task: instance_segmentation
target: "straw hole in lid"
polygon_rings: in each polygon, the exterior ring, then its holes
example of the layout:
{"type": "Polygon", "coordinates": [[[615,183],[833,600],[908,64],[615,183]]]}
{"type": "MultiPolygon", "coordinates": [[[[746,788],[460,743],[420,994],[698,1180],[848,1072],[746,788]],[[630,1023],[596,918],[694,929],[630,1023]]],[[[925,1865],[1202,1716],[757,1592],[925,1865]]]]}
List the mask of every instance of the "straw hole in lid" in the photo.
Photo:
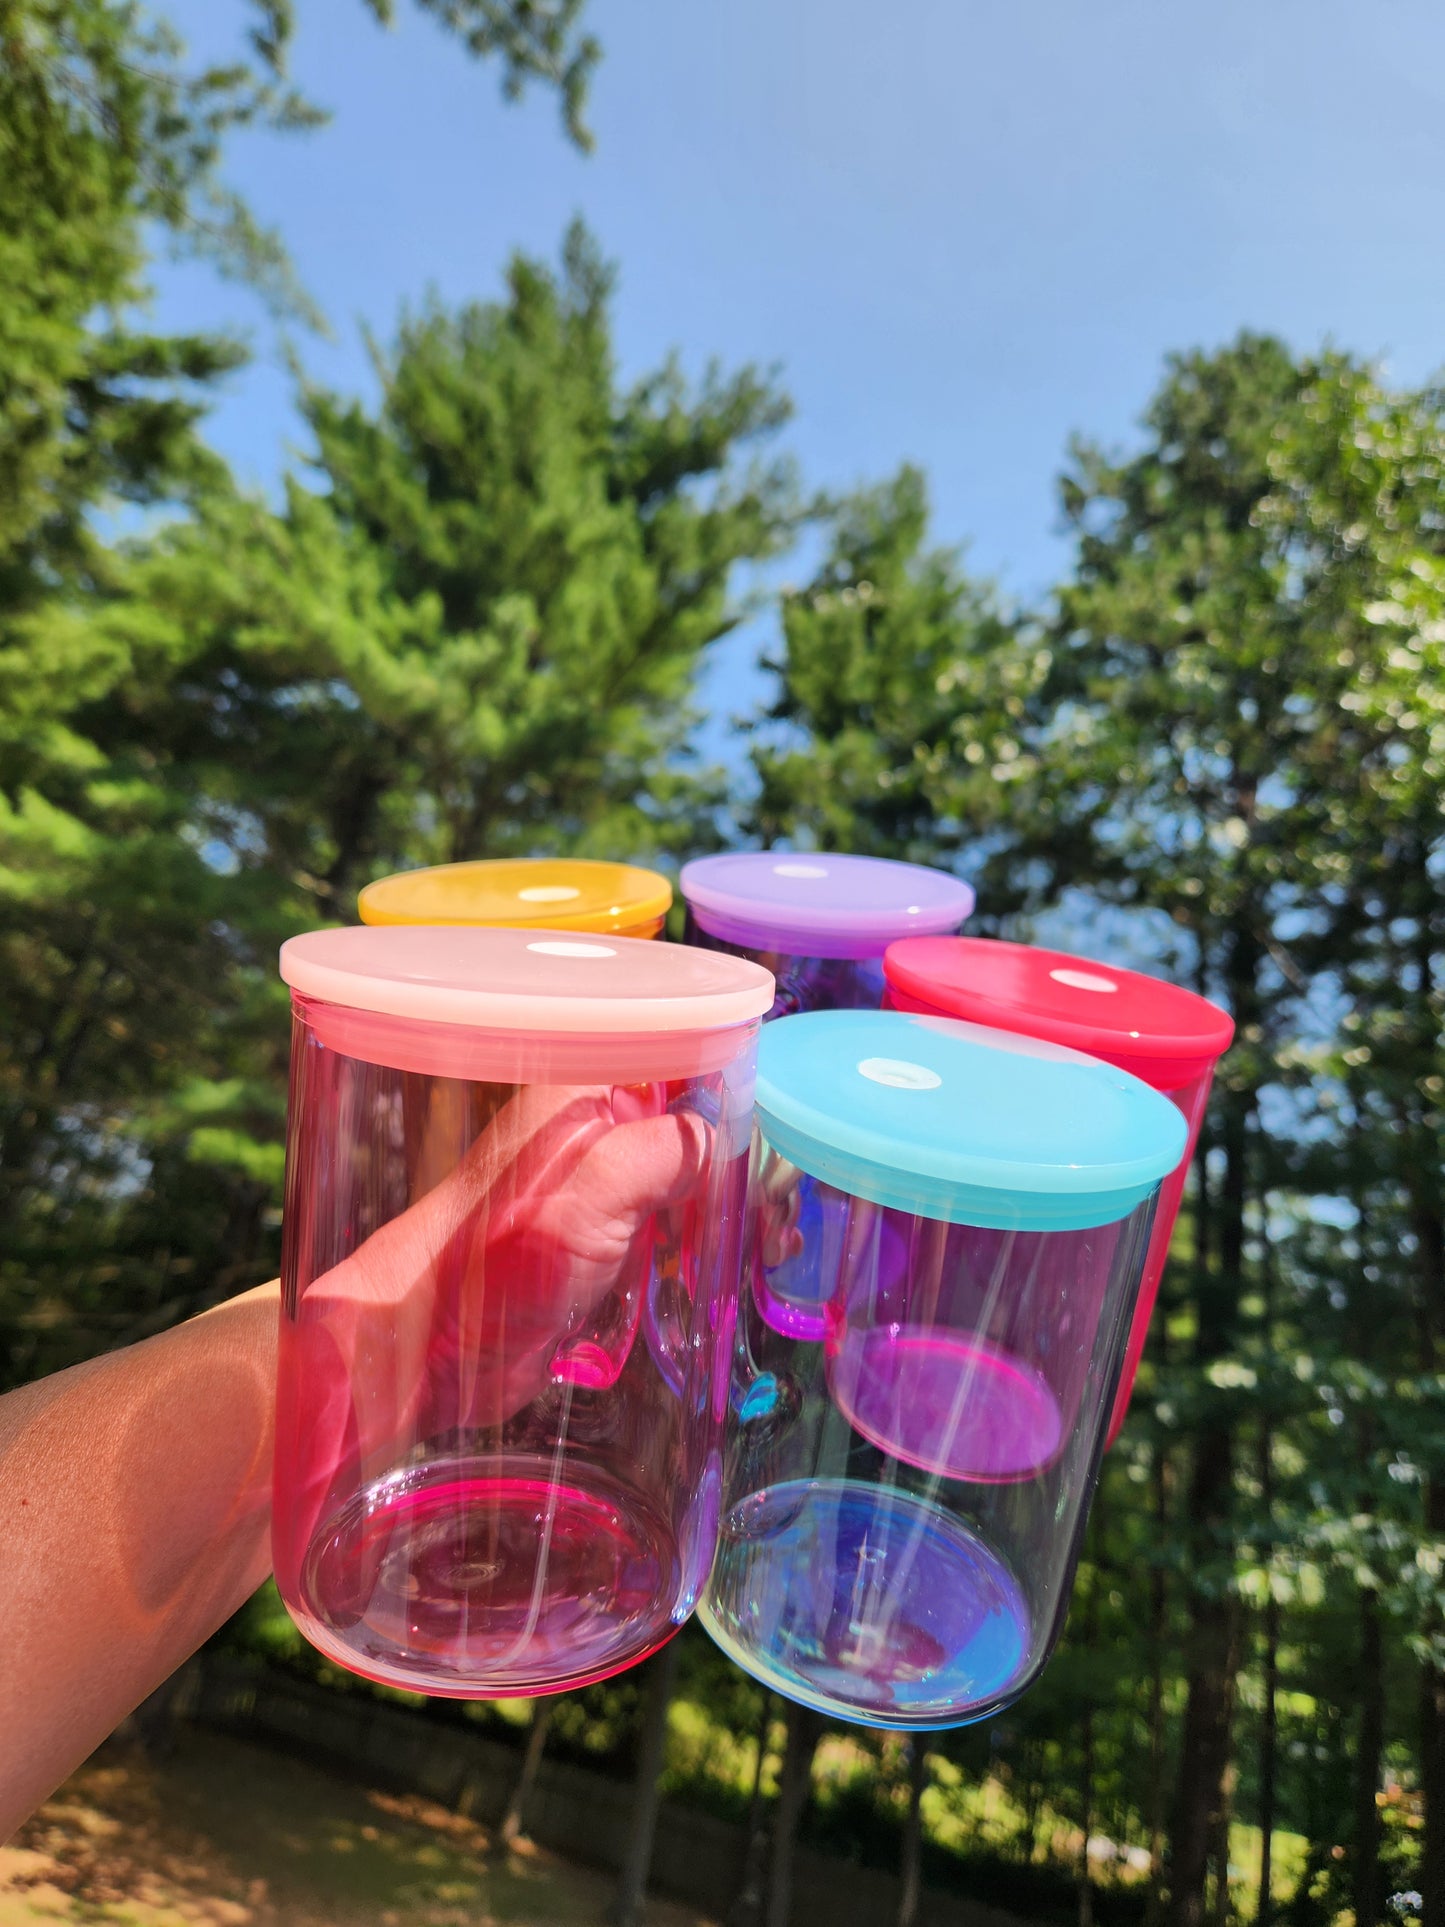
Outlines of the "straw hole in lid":
{"type": "Polygon", "coordinates": [[[1049,978],[1071,988],[1098,993],[1116,993],[1119,987],[1117,982],[1100,974],[1066,967],[1060,967],[1049,970],[1049,978]]]}
{"type": "Polygon", "coordinates": [[[861,1076],[875,1083],[894,1088],[919,1091],[936,1089],[943,1083],[940,1075],[928,1067],[906,1060],[878,1057],[861,1060],[856,1067],[861,1076]]]}
{"type": "Polygon", "coordinates": [[[526,945],[527,951],[552,956],[575,958],[597,958],[614,957],[619,953],[613,948],[605,945],[577,940],[558,940],[536,940],[526,945]]]}

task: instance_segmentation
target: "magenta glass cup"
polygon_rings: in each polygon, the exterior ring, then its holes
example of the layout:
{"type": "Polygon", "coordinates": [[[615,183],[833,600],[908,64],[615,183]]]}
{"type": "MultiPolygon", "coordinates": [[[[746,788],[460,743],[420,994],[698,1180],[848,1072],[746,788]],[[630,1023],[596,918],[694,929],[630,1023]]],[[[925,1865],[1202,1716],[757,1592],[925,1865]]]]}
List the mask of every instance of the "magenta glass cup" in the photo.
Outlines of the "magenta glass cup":
{"type": "Polygon", "coordinates": [[[714,1556],[730,1343],[737,1305],[756,1036],[774,991],[768,973],[739,959],[633,939],[517,930],[400,926],[325,931],[291,940],[281,954],[293,1004],[273,1527],[276,1581],[292,1618],[327,1658],[384,1684],[454,1698],[532,1695],[583,1685],[645,1658],[690,1614],[714,1556]]]}
{"type": "Polygon", "coordinates": [[[907,940],[890,947],[884,961],[888,1007],[964,1019],[1072,1047],[1125,1070],[1167,1095],[1184,1117],[1189,1130],[1184,1152],[1163,1186],[1109,1435],[1111,1444],[1124,1423],[1218,1061],[1233,1039],[1232,1018],[1206,998],[1158,978],[1068,953],[1002,941],[956,937],[907,940]]]}

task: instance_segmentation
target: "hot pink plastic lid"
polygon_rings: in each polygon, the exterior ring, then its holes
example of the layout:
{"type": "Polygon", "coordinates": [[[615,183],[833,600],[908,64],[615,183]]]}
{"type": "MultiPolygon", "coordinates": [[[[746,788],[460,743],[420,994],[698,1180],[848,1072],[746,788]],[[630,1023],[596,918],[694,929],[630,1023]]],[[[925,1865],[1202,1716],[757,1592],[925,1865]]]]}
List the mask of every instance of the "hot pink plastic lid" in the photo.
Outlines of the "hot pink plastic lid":
{"type": "Polygon", "coordinates": [[[1186,989],[1142,973],[1043,948],[990,939],[955,937],[920,937],[901,940],[886,950],[884,965],[891,1001],[901,1009],[959,1018],[1071,1047],[1128,1071],[1160,1090],[1174,1090],[1211,1068],[1231,1043],[1234,1027],[1230,1016],[1210,1001],[1186,989]]]}
{"type": "Polygon", "coordinates": [[[711,1030],[759,1019],[771,1006],[775,990],[771,973],[750,961],[703,949],[619,937],[461,926],[362,926],[312,932],[287,940],[280,952],[280,975],[299,995],[355,1010],[447,1025],[541,1033],[648,1033],[711,1030]]]}

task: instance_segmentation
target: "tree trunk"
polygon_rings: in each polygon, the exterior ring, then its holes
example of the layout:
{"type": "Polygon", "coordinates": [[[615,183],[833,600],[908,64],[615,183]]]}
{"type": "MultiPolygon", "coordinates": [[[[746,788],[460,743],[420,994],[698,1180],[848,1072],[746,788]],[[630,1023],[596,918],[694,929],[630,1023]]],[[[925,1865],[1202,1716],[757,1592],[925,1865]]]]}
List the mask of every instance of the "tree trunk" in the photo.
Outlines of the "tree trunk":
{"type": "MultiPolygon", "coordinates": [[[[1196,1434],[1187,1511],[1191,1529],[1192,1609],[1186,1656],[1187,1698],[1170,1844],[1168,1927],[1205,1927],[1208,1870],[1230,1761],[1239,1641],[1239,1609],[1222,1553],[1233,1493],[1235,1442],[1230,1418],[1215,1410],[1196,1434]]],[[[1201,1203],[1200,1223],[1214,1215],[1213,1251],[1201,1240],[1195,1271],[1198,1321],[1195,1355],[1201,1370],[1228,1351],[1235,1338],[1244,1277],[1249,1131],[1255,1099],[1253,1090],[1231,1090],[1226,1083],[1218,1134],[1225,1165],[1211,1214],[1201,1203]]],[[[1224,974],[1235,1022],[1245,1034],[1259,1015],[1258,981],[1262,954],[1252,926],[1263,914],[1239,919],[1227,933],[1224,974]]]]}
{"type": "Polygon", "coordinates": [[[928,1761],[925,1735],[919,1734],[911,1738],[908,1745],[909,1799],[902,1838],[901,1865],[901,1883],[897,1927],[915,1927],[921,1894],[922,1827],[921,1801],[928,1782],[928,1761]]]}
{"type": "Polygon", "coordinates": [[[1083,1719],[1081,1754],[1081,1784],[1082,1836],[1078,1867],[1077,1911],[1078,1927],[1093,1927],[1093,1898],[1088,1849],[1092,1819],[1094,1755],[1094,1731],[1092,1704],[1086,1706],[1083,1719]]]}
{"type": "Polygon", "coordinates": [[[789,1701],[787,1709],[787,1735],[775,1822],[766,1917],[767,1927],[789,1927],[797,1828],[810,1795],[812,1762],[825,1725],[820,1714],[789,1701]]]}
{"type": "Polygon", "coordinates": [[[1042,1770],[1036,1745],[1030,1742],[1024,1754],[1028,1776],[1025,1793],[1025,1820],[1023,1832],[1024,1856],[1026,1864],[1033,1864],[1038,1852],[1038,1830],[1043,1800],[1042,1770]]]}
{"type": "MultiPolygon", "coordinates": [[[[1424,1833],[1419,1886],[1424,1897],[1422,1919],[1425,1927],[1445,1927],[1445,1670],[1426,1662],[1422,1669],[1420,1700],[1420,1783],[1423,1805],[1424,1833]]],[[[1439,1220],[1432,1225],[1436,1249],[1422,1254],[1427,1272],[1427,1302],[1431,1323],[1431,1360],[1426,1369],[1439,1369],[1434,1359],[1434,1332],[1445,1333],[1445,1322],[1441,1315],[1441,1301],[1445,1299],[1445,1264],[1440,1255],[1439,1220]]],[[[1426,1481],[1424,1497],[1425,1529],[1430,1538],[1445,1537],[1445,1479],[1436,1474],[1426,1481]]],[[[1427,1629],[1438,1634],[1438,1625],[1427,1629]]]]}
{"type": "Polygon", "coordinates": [[[676,1681],[680,1644],[674,1637],[650,1663],[636,1780],[626,1845],[613,1917],[616,1927],[636,1927],[642,1917],[660,1799],[659,1781],[665,1754],[668,1712],[676,1681]]]}
{"type": "Polygon", "coordinates": [[[1384,1689],[1382,1632],[1377,1594],[1370,1588],[1360,1594],[1360,1721],[1355,1770],[1355,1812],[1352,1896],[1356,1927],[1373,1927],[1379,1917],[1379,1812],[1376,1799],[1384,1741],[1384,1689]]]}
{"type": "Polygon", "coordinates": [[[1150,1568],[1148,1642],[1150,1661],[1148,1716],[1149,1782],[1147,1821],[1149,1841],[1150,1883],[1145,1912],[1145,1927],[1159,1927],[1163,1908],[1163,1855],[1166,1802],[1164,1668],[1168,1602],[1166,1571],[1161,1559],[1168,1532],[1168,1459],[1162,1443],[1156,1443],[1153,1456],[1153,1487],[1156,1560],[1150,1568]]]}
{"type": "MultiPolygon", "coordinates": [[[[1424,1898],[1423,1927],[1445,1927],[1445,1671],[1426,1662],[1422,1669],[1420,1700],[1420,1783],[1423,1805],[1424,1830],[1420,1885],[1424,1898]]],[[[1424,1496],[1425,1527],[1428,1537],[1445,1537],[1445,1479],[1437,1475],[1427,1479],[1424,1496]]],[[[1431,1295],[1430,1304],[1433,1330],[1445,1331],[1445,1323],[1435,1324],[1440,1315],[1438,1299],[1431,1295]]],[[[1438,1369],[1433,1359],[1427,1369],[1438,1369]]],[[[1445,1270],[1437,1261],[1436,1272],[1445,1270]]]]}
{"type": "MultiPolygon", "coordinates": [[[[1082,1833],[1078,1867],[1077,1898],[1078,1927],[1093,1927],[1093,1897],[1088,1848],[1092,1824],[1094,1793],[1094,1705],[1087,1688],[1082,1717],[1080,1790],[1082,1833]]],[[[1097,1648],[1100,1600],[1106,1567],[1105,1512],[1105,1489],[1101,1481],[1094,1505],[1091,1528],[1093,1557],[1082,1619],[1080,1643],[1082,1652],[1092,1656],[1097,1648]]]]}
{"type": "Polygon", "coordinates": [[[536,1701],[522,1764],[499,1829],[501,1842],[509,1847],[523,1834],[526,1812],[540,1767],[556,1702],[554,1697],[549,1696],[536,1701]]]}
{"type": "MultiPolygon", "coordinates": [[[[1230,1758],[1238,1656],[1239,1618],[1238,1599],[1217,1580],[1212,1590],[1195,1590],[1187,1648],[1187,1695],[1177,1786],[1170,1831],[1168,1927],[1205,1927],[1208,1870],[1230,1758]]],[[[1189,1516],[1200,1538],[1208,1524],[1222,1521],[1227,1513],[1233,1471],[1232,1438],[1226,1427],[1212,1426],[1199,1437],[1189,1499],[1189,1516]]]]}
{"type": "MultiPolygon", "coordinates": [[[[1220,1587],[1194,1594],[1187,1650],[1187,1696],[1176,1794],[1170,1832],[1169,1927],[1204,1927],[1208,1868],[1222,1804],[1230,1759],[1238,1657],[1239,1611],[1236,1595],[1220,1587]]],[[[1227,1430],[1215,1426],[1200,1438],[1188,1509],[1196,1527],[1224,1518],[1232,1479],[1232,1441],[1227,1430]]]]}
{"type": "Polygon", "coordinates": [[[1214,1870],[1212,1919],[1213,1927],[1227,1927],[1231,1914],[1229,1876],[1230,1837],[1233,1812],[1233,1798],[1236,1775],[1231,1765],[1226,1771],[1224,1791],[1214,1823],[1211,1854],[1214,1870]]]}
{"type": "MultiPolygon", "coordinates": [[[[1417,1106],[1417,1092],[1411,1092],[1403,1142],[1415,1238],[1421,1368],[1427,1373],[1440,1371],[1445,1345],[1445,1192],[1439,1156],[1438,1124],[1417,1106]]],[[[1426,1663],[1422,1674],[1420,1704],[1420,1777],[1424,1824],[1420,1876],[1424,1927],[1445,1927],[1445,1671],[1426,1663]]],[[[1440,890],[1431,866],[1435,827],[1433,819],[1422,827],[1410,867],[1417,895],[1414,944],[1415,988],[1412,998],[1413,1032],[1419,1064],[1439,1064],[1440,1036],[1435,999],[1442,945],[1440,890]]],[[[1424,1494],[1425,1528],[1430,1537],[1445,1535],[1445,1478],[1438,1473],[1427,1480],[1424,1494]]],[[[1445,1630],[1437,1621],[1423,1629],[1439,1637],[1445,1630]]]]}
{"type": "Polygon", "coordinates": [[[771,1691],[765,1691],[757,1734],[757,1750],[748,1813],[744,1859],[739,1889],[728,1915],[728,1927],[755,1927],[762,1909],[768,1833],[763,1795],[763,1783],[776,1698],[771,1691]]]}
{"type": "Polygon", "coordinates": [[[1235,1600],[1227,1595],[1196,1599],[1189,1643],[1188,1691],[1179,1776],[1171,1833],[1169,1927],[1204,1927],[1207,1873],[1229,1764],[1237,1666],[1238,1613],[1235,1600]]]}
{"type": "Polygon", "coordinates": [[[1277,1781],[1279,1609],[1278,1603],[1271,1595],[1266,1604],[1264,1614],[1263,1694],[1258,1769],[1258,1822],[1261,1834],[1259,1882],[1256,1912],[1257,1927],[1266,1927],[1271,1917],[1273,1872],[1272,1849],[1276,1810],[1277,1781]]]}
{"type": "MultiPolygon", "coordinates": [[[[1268,1927],[1272,1909],[1272,1852],[1277,1793],[1278,1677],[1280,1618],[1268,1564],[1273,1552],[1273,1527],[1274,1466],[1272,1420],[1267,1413],[1261,1426],[1259,1448],[1260,1509],[1270,1536],[1264,1552],[1270,1588],[1264,1610],[1264,1646],[1262,1669],[1262,1700],[1258,1765],[1258,1821],[1261,1837],[1259,1880],[1256,1907],[1256,1927],[1268,1927]]],[[[1266,1344],[1272,1344],[1275,1289],[1275,1271],[1272,1252],[1267,1256],[1264,1275],[1266,1344]]]]}
{"type": "MultiPolygon", "coordinates": [[[[1424,1810],[1424,1835],[1419,1886],[1424,1897],[1422,1927],[1445,1927],[1445,1671],[1427,1664],[1422,1670],[1420,1708],[1420,1780],[1424,1810]]],[[[1445,1487],[1434,1483],[1428,1496],[1431,1531],[1436,1534],[1445,1533],[1445,1487]]]]}
{"type": "Polygon", "coordinates": [[[351,892],[360,863],[374,849],[377,812],[388,785],[388,773],[374,768],[355,773],[347,792],[339,801],[329,826],[334,840],[334,855],[321,884],[320,894],[330,902],[351,892]]]}

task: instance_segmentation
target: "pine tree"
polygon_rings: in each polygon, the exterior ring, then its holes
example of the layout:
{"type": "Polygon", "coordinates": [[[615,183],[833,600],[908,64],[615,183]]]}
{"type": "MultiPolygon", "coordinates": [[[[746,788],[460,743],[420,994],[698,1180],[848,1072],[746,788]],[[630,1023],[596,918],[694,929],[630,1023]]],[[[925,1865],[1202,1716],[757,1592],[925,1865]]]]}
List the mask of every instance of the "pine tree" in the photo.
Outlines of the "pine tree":
{"type": "MultiPolygon", "coordinates": [[[[33,971],[36,882],[15,906],[14,970],[37,1040],[85,1033],[91,1057],[58,1065],[41,1108],[33,1074],[17,1079],[12,1189],[41,1207],[56,1261],[81,1235],[53,1216],[61,1145],[111,1146],[90,1177],[91,1254],[67,1301],[98,1295],[134,1319],[140,1280],[182,1267],[208,1290],[236,1284],[238,1263],[266,1264],[279,1158],[285,999],[274,981],[274,948],[289,930],[354,916],[355,890],[373,874],[420,861],[563,848],[659,851],[697,840],[713,792],[686,764],[690,689],[706,647],[736,619],[730,580],[738,562],[769,554],[792,525],[787,471],[748,459],[787,414],[783,398],[753,372],[712,373],[695,392],[670,365],[624,391],[615,382],[608,319],[609,273],[580,229],[569,237],[560,272],[518,259],[504,301],[404,321],[376,411],[309,389],[323,490],[293,482],[282,514],[211,481],[191,514],[117,556],[111,590],[65,617],[76,670],[57,686],[40,643],[14,652],[15,688],[33,690],[35,765],[8,833],[30,865],[43,836],[57,924],[46,970],[33,971]],[[122,866],[118,841],[134,818],[135,857],[122,866]],[[119,1289],[111,1268],[133,1257],[133,1280],[119,1289]],[[199,1164],[212,1190],[192,1217],[199,1164]],[[127,1191],[120,1174],[128,1159],[142,1181],[127,1191]]],[[[24,1253],[27,1278],[47,1269],[33,1244],[24,1253]]],[[[184,1292],[141,1298],[154,1316],[184,1292]]]]}
{"type": "MultiPolygon", "coordinates": [[[[111,536],[159,511],[195,515],[226,492],[225,474],[196,431],[213,385],[243,358],[233,339],[159,335],[136,319],[145,293],[148,238],[157,234],[252,282],[292,314],[309,312],[277,239],[261,231],[224,180],[225,137],[240,125],[304,131],[320,118],[285,82],[291,7],[257,0],[241,57],[209,68],[190,63],[176,34],[126,0],[0,0],[0,736],[0,1005],[7,1015],[0,1065],[0,1310],[9,1373],[18,1377],[162,1322],[194,1299],[236,1288],[269,1262],[264,1232],[279,1167],[274,1011],[257,961],[309,897],[227,872],[226,836],[245,818],[238,743],[206,746],[207,773],[149,732],[159,696],[186,667],[189,644],[145,606],[136,558],[111,536]]],[[[539,9],[528,0],[471,0],[431,9],[478,54],[499,56],[510,92],[530,77],[558,86],[576,138],[596,45],[579,34],[580,0],[539,9]]]]}
{"type": "Polygon", "coordinates": [[[780,742],[760,755],[759,829],[951,863],[973,835],[984,915],[1088,903],[1115,907],[1160,966],[1231,1006],[1239,1037],[1218,1081],[1131,1425],[1104,1468],[1109,1527],[1099,1555],[1118,1576],[1122,1611],[1071,1625],[1060,1661],[1009,1722],[1042,1798],[1057,1799],[1080,1769],[1066,1736],[1088,1728],[1088,1789],[1153,1844],[1164,1757],[1178,1763],[1167,1832],[1171,1922],[1197,1924],[1227,1902],[1228,1810],[1312,1833],[1300,1890],[1363,1903],[1390,1854],[1403,1883],[1441,1892],[1440,1503],[1429,1470],[1441,1461],[1440,1278],[1442,671],[1440,398],[1390,392],[1349,357],[1297,358],[1273,340],[1244,336],[1223,351],[1174,357],[1129,455],[1076,447],[1063,488],[1077,559],[1046,622],[961,633],[921,559],[920,491],[897,486],[853,506],[814,585],[786,605],[780,742]],[[1417,1874],[1369,1817],[1378,1767],[1385,1757],[1421,1763],[1427,1859],[1417,1874]],[[1420,1683],[1421,1732],[1402,1725],[1400,1672],[1413,1655],[1420,1683]],[[902,556],[910,595],[873,596],[902,556]],[[1116,1680],[1153,1681],[1142,1707],[1116,1680]],[[1261,1751],[1244,1743],[1257,1714],[1261,1751]]]}
{"type": "Polygon", "coordinates": [[[785,837],[817,846],[950,864],[964,852],[977,859],[1009,812],[1017,784],[1035,767],[1020,746],[1020,727],[1028,697],[1047,669],[1048,655],[1031,646],[988,587],[967,577],[955,551],[929,545],[929,513],[924,479],[906,466],[891,481],[834,504],[828,514],[828,550],[812,581],[782,602],[783,656],[772,666],[781,684],[753,759],[760,783],[750,826],[766,843],[785,837]]]}

